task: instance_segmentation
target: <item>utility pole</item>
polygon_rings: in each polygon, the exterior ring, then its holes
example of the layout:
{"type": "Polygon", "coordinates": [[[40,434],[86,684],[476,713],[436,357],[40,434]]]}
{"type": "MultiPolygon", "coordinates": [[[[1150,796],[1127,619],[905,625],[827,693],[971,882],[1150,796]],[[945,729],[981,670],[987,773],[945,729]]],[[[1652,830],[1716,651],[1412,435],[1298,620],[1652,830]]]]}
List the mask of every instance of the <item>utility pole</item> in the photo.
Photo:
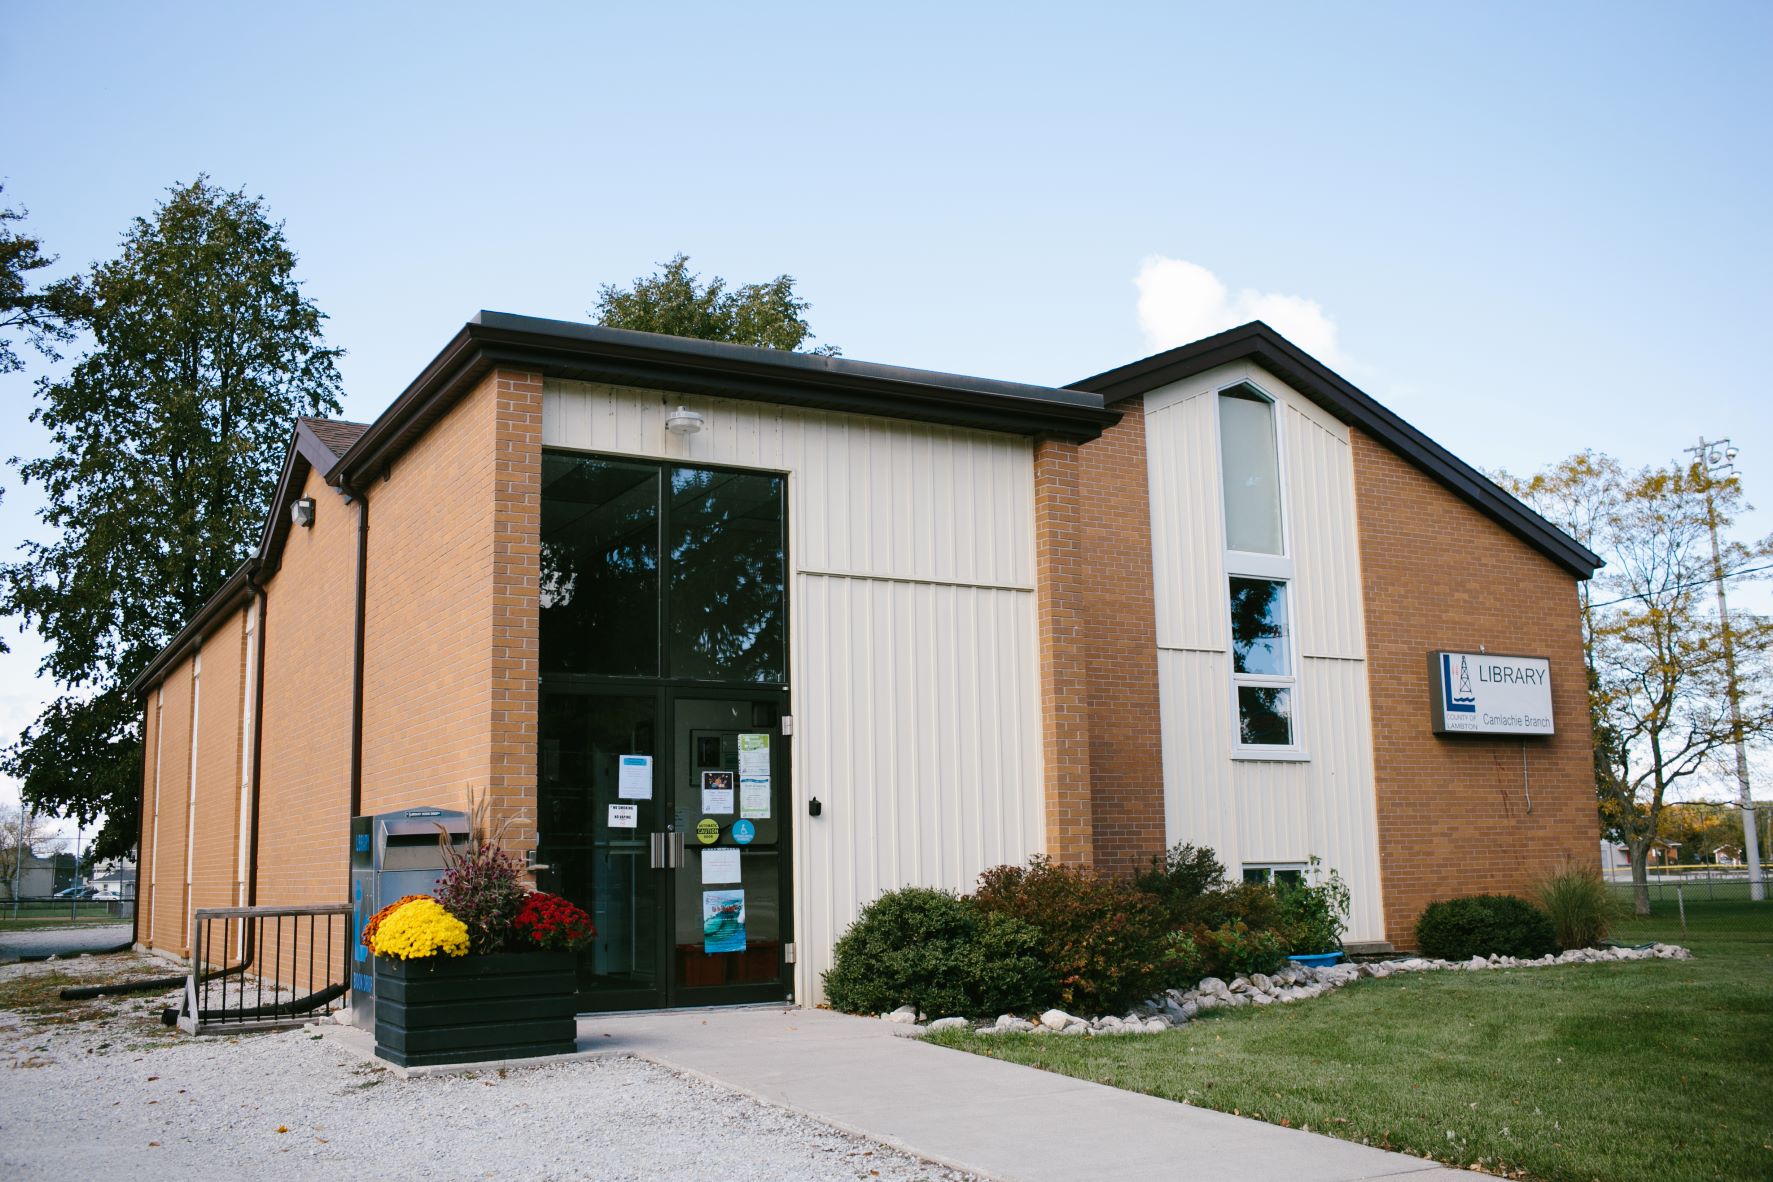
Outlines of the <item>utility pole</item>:
{"type": "MultiPolygon", "coordinates": [[[[1713,574],[1718,604],[1736,763],[1740,810],[1744,828],[1744,845],[1747,856],[1750,898],[1754,901],[1764,901],[1764,889],[1757,820],[1750,784],[1742,725],[1734,646],[1725,590],[1725,578],[1718,538],[1716,509],[1709,482],[1705,494],[1713,560],[1713,574]]],[[[1686,449],[1709,479],[1738,475],[1733,464],[1738,452],[1727,438],[1708,442],[1701,436],[1697,447],[1686,449]]]]}

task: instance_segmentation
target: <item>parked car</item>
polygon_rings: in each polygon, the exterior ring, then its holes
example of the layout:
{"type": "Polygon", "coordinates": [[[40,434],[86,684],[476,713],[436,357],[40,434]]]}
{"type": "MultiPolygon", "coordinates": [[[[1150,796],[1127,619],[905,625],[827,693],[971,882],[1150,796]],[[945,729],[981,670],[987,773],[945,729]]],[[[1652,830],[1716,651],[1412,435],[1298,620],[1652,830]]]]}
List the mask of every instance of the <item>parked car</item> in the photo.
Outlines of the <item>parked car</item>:
{"type": "Polygon", "coordinates": [[[114,891],[101,889],[89,897],[95,901],[121,901],[121,896],[114,891]]]}
{"type": "Polygon", "coordinates": [[[90,885],[80,885],[66,888],[55,893],[53,897],[57,899],[80,900],[94,899],[99,896],[99,889],[90,885]]]}

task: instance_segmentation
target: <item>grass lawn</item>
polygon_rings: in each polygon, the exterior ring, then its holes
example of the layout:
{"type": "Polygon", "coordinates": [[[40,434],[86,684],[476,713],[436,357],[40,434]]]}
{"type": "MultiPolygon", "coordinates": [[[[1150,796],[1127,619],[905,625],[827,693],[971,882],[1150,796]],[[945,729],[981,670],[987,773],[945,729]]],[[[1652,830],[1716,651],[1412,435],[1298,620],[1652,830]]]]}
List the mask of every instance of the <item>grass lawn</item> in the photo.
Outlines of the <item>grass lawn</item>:
{"type": "Polygon", "coordinates": [[[1214,1011],[1187,1027],[1158,1035],[1092,1038],[941,1033],[929,1041],[1094,1081],[1494,1172],[1558,1181],[1773,1179],[1773,902],[1688,904],[1689,932],[1684,938],[1669,903],[1648,920],[1627,922],[1615,936],[1631,944],[1656,939],[1688,945],[1696,959],[1410,975],[1361,982],[1305,1003],[1214,1011]]]}

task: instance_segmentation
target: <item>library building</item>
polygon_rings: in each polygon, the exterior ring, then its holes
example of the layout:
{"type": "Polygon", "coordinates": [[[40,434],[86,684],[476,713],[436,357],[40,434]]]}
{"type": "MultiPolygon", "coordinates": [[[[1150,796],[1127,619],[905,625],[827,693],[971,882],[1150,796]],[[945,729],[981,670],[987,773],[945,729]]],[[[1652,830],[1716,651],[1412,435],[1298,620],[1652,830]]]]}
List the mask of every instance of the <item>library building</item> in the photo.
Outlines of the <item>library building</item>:
{"type": "Polygon", "coordinates": [[[199,908],[382,904],[362,871],[423,865],[443,820],[481,800],[537,885],[588,910],[598,935],[577,960],[582,1012],[766,1001],[817,1005],[837,937],[882,892],[912,884],[970,891],[982,870],[1036,856],[1129,874],[1180,841],[1213,848],[1232,874],[1257,881],[1333,867],[1351,888],[1350,946],[1408,948],[1424,905],[1458,893],[1517,892],[1562,855],[1592,862],[1598,842],[1577,588],[1600,560],[1460,459],[1260,322],[1053,388],[482,311],[462,328],[373,423],[299,419],[256,550],[134,683],[146,720],[136,939],[140,947],[190,957],[199,908]]]}

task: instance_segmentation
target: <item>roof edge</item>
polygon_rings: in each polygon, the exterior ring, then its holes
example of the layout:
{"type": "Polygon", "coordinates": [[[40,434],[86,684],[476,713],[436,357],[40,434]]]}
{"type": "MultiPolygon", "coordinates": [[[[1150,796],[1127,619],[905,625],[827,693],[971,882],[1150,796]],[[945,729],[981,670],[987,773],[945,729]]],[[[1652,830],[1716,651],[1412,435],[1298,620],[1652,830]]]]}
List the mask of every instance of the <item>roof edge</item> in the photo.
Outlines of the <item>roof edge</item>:
{"type": "Polygon", "coordinates": [[[261,559],[256,555],[243,562],[197,611],[186,625],[177,633],[127,686],[127,692],[134,697],[143,697],[154,684],[206,636],[212,624],[224,617],[250,595],[257,586],[256,578],[261,566],[261,559]]]}
{"type": "Polygon", "coordinates": [[[1365,431],[1445,487],[1578,578],[1588,580],[1605,562],[1598,556],[1473,467],[1261,321],[1255,321],[1081,380],[1071,386],[1103,395],[1105,406],[1239,360],[1253,360],[1348,424],[1365,431]]]}
{"type": "Polygon", "coordinates": [[[329,482],[351,486],[363,483],[486,373],[498,366],[533,369],[548,375],[897,418],[1084,442],[1121,418],[1090,390],[1039,386],[872,363],[486,311],[469,320],[326,474],[329,482]]]}

